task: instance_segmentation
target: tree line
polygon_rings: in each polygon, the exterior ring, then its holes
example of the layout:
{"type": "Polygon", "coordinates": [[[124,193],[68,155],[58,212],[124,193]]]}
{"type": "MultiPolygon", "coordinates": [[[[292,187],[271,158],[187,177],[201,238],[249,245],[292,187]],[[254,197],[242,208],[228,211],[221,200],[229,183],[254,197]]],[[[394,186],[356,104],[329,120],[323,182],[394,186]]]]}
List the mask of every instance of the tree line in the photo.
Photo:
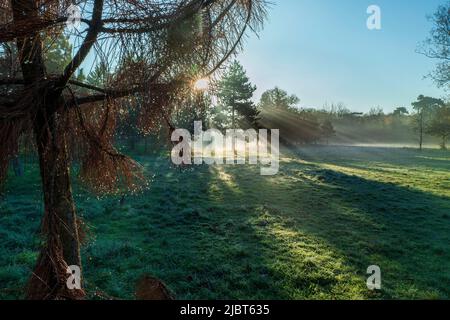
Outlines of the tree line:
{"type": "MultiPolygon", "coordinates": [[[[427,139],[431,137],[431,142],[438,143],[442,149],[446,149],[450,131],[450,101],[421,95],[408,106],[396,107],[393,112],[385,113],[381,107],[372,107],[367,113],[353,112],[342,103],[325,104],[322,108],[300,108],[300,98],[278,87],[265,91],[257,103],[254,94],[257,88],[250,80],[240,62],[235,60],[227,68],[220,79],[211,83],[206,91],[199,90],[189,102],[185,102],[178,112],[172,114],[170,120],[174,126],[193,130],[193,123],[200,120],[209,127],[224,131],[231,128],[250,129],[280,129],[280,141],[288,146],[337,143],[341,144],[366,143],[416,143],[421,150],[427,139]]],[[[132,122],[139,117],[134,117],[119,125],[122,137],[130,149],[135,150],[137,142],[144,141],[146,153],[150,140],[154,148],[155,143],[163,147],[169,133],[163,124],[156,132],[149,133],[137,130],[138,124],[132,122]]]]}

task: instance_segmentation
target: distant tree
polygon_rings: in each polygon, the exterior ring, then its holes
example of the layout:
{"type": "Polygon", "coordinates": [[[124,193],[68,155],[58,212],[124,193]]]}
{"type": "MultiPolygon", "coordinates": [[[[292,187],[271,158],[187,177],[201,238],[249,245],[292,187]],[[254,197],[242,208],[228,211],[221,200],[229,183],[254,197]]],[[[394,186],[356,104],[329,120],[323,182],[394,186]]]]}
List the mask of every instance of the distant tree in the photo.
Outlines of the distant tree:
{"type": "Polygon", "coordinates": [[[45,62],[45,66],[48,73],[52,74],[61,73],[64,69],[66,65],[70,63],[72,56],[72,52],[73,48],[67,36],[62,33],[54,39],[48,36],[43,43],[43,49],[45,62]]]}
{"type": "Polygon", "coordinates": [[[267,91],[262,94],[261,99],[259,105],[259,109],[267,111],[282,110],[286,111],[295,108],[300,101],[298,97],[294,95],[290,95],[285,91],[277,87],[273,89],[267,91]]]}
{"type": "Polygon", "coordinates": [[[327,144],[329,144],[329,139],[334,136],[335,136],[336,132],[331,121],[329,120],[325,120],[321,125],[321,134],[323,139],[325,139],[327,144]]]}
{"type": "Polygon", "coordinates": [[[430,18],[433,25],[429,38],[424,41],[420,47],[419,52],[433,59],[439,60],[435,70],[431,74],[432,79],[436,82],[439,87],[450,88],[450,1],[447,1],[447,3],[440,5],[435,13],[430,18]]]}
{"type": "Polygon", "coordinates": [[[367,118],[370,120],[380,121],[382,120],[384,116],[384,112],[382,108],[380,107],[374,107],[370,109],[367,115],[367,118]]]}
{"type": "Polygon", "coordinates": [[[258,119],[259,112],[251,99],[256,90],[256,86],[252,85],[249,78],[246,74],[245,70],[239,62],[234,60],[218,84],[217,88],[218,90],[217,95],[219,100],[219,104],[215,113],[215,121],[218,126],[223,128],[231,125],[232,128],[236,128],[238,121],[241,127],[255,127],[258,119]],[[231,122],[226,120],[231,118],[231,122]]]}
{"type": "Polygon", "coordinates": [[[374,107],[369,110],[368,115],[371,117],[378,117],[385,114],[384,113],[384,112],[382,108],[380,107],[374,107]]]}
{"type": "Polygon", "coordinates": [[[111,75],[106,64],[102,62],[96,64],[94,68],[89,74],[87,78],[87,82],[92,85],[96,86],[101,85],[108,82],[108,78],[112,77],[111,76],[111,75]]]}
{"type": "Polygon", "coordinates": [[[436,108],[444,105],[443,100],[426,96],[420,95],[417,99],[417,101],[412,103],[413,108],[416,112],[414,119],[414,128],[419,134],[419,145],[421,151],[423,147],[423,140],[426,127],[429,120],[433,112],[436,108]]]}
{"type": "Polygon", "coordinates": [[[76,80],[82,82],[86,82],[87,78],[84,72],[84,70],[85,69],[81,68],[80,69],[76,75],[76,80]]]}
{"type": "Polygon", "coordinates": [[[290,115],[294,121],[292,124],[294,125],[291,130],[291,131],[295,133],[295,136],[290,138],[297,143],[309,144],[316,143],[322,138],[323,138],[320,121],[319,121],[316,110],[312,109],[303,109],[299,110],[295,109],[290,110],[290,115]]]}
{"type": "Polygon", "coordinates": [[[393,111],[393,115],[397,117],[404,116],[404,115],[408,115],[409,114],[409,110],[408,112],[407,108],[403,107],[399,107],[397,108],[393,111]]]}
{"type": "Polygon", "coordinates": [[[338,103],[331,103],[330,106],[327,102],[323,107],[323,110],[330,115],[335,118],[341,118],[348,117],[353,115],[352,111],[346,107],[344,103],[340,102],[338,103]]]}
{"type": "Polygon", "coordinates": [[[285,144],[289,145],[308,144],[318,142],[322,136],[321,128],[317,110],[309,109],[300,109],[297,105],[300,100],[297,96],[289,94],[285,91],[277,87],[263,93],[259,105],[261,111],[260,116],[260,126],[267,128],[276,128],[280,130],[280,140],[285,144]]]}
{"type": "MultiPolygon", "coordinates": [[[[8,42],[6,43],[0,43],[0,79],[12,78],[17,75],[21,71],[12,63],[17,60],[17,50],[13,43],[8,42]]],[[[0,94],[7,94],[4,92],[8,92],[12,89],[4,86],[0,86],[0,94]]]]}
{"type": "Polygon", "coordinates": [[[300,117],[298,113],[299,110],[297,106],[300,100],[297,96],[288,94],[287,92],[277,87],[273,89],[267,90],[262,95],[258,107],[260,111],[260,126],[267,128],[276,128],[281,130],[281,135],[280,139],[284,142],[289,144],[293,144],[297,138],[298,128],[298,121],[295,120],[300,117]],[[293,111],[297,111],[296,115],[293,111]]]}
{"type": "Polygon", "coordinates": [[[441,106],[436,109],[430,122],[426,130],[427,133],[434,136],[442,138],[441,146],[442,150],[447,148],[447,141],[450,136],[450,104],[446,104],[445,106],[441,106]]]}

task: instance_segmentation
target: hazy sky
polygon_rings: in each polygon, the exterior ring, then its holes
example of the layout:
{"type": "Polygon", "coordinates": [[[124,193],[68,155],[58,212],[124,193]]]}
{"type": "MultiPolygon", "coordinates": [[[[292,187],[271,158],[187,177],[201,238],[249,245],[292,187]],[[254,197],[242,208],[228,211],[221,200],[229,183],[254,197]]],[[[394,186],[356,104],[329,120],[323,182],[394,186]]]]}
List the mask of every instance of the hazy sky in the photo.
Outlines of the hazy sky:
{"type": "Polygon", "coordinates": [[[379,106],[390,112],[396,106],[408,106],[420,94],[442,97],[445,91],[437,89],[430,79],[423,79],[433,68],[435,62],[415,52],[418,44],[428,36],[431,25],[426,16],[434,13],[438,6],[447,0],[272,0],[273,4],[269,12],[269,19],[260,35],[260,39],[253,35],[248,39],[243,53],[239,54],[238,58],[244,65],[252,81],[258,88],[256,99],[266,90],[278,86],[298,96],[301,100],[301,107],[321,107],[327,102],[343,102],[351,109],[357,111],[367,111],[372,107],[379,106]],[[381,9],[382,30],[369,31],[366,25],[368,5],[377,4],[381,9]]]}

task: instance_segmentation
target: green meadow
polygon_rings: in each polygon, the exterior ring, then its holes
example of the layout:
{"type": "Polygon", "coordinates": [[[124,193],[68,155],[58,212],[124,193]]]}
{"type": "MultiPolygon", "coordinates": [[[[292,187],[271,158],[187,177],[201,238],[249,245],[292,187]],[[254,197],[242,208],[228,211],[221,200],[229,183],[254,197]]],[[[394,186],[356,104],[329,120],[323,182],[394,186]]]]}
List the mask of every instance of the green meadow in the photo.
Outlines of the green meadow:
{"type": "MultiPolygon", "coordinates": [[[[258,166],[201,166],[181,168],[172,167],[167,154],[134,156],[146,169],[149,187],[141,194],[98,198],[83,190],[74,175],[74,190],[78,212],[84,221],[86,232],[82,253],[88,298],[101,299],[110,298],[133,299],[136,282],[144,273],[162,279],[178,299],[450,299],[450,153],[445,151],[363,147],[322,147],[316,146],[283,151],[279,175],[261,177],[258,166]],[[367,269],[371,264],[380,266],[382,274],[382,290],[372,292],[366,288],[367,269]]],[[[40,246],[39,226],[43,209],[38,169],[36,163],[26,163],[24,177],[14,177],[11,171],[0,200],[0,299],[22,298],[26,282],[32,271],[40,246]]]]}

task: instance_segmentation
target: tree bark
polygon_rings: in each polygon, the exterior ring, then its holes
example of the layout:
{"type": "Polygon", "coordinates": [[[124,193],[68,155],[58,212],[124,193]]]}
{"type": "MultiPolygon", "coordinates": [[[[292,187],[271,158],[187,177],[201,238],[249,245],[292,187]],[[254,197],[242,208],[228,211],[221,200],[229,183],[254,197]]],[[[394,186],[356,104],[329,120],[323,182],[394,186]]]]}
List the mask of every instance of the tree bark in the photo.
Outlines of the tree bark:
{"type": "Polygon", "coordinates": [[[30,280],[26,296],[30,299],[79,299],[85,297],[82,288],[70,290],[66,284],[68,277],[67,266],[75,265],[81,268],[79,237],[77,220],[71,186],[68,153],[65,133],[58,123],[59,114],[53,114],[47,120],[44,114],[40,114],[36,120],[34,130],[38,151],[45,207],[45,211],[42,224],[42,230],[46,238],[46,243],[40,254],[35,270],[30,280]]]}
{"type": "Polygon", "coordinates": [[[66,138],[64,132],[57,132],[53,118],[48,125],[36,129],[37,142],[39,153],[40,168],[43,187],[46,211],[55,211],[58,217],[61,221],[61,231],[60,235],[62,242],[65,261],[70,265],[81,265],[77,227],[74,202],[71,187],[66,138]]]}
{"type": "Polygon", "coordinates": [[[421,111],[420,118],[420,143],[419,141],[420,147],[421,152],[423,148],[423,141],[424,125],[424,118],[423,111],[421,111]]]}

